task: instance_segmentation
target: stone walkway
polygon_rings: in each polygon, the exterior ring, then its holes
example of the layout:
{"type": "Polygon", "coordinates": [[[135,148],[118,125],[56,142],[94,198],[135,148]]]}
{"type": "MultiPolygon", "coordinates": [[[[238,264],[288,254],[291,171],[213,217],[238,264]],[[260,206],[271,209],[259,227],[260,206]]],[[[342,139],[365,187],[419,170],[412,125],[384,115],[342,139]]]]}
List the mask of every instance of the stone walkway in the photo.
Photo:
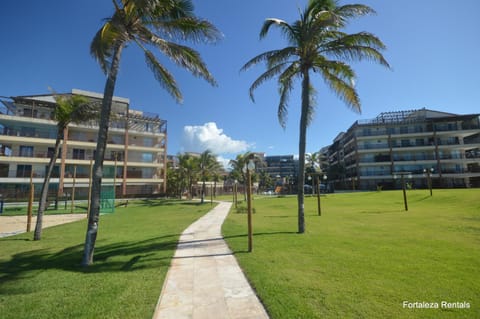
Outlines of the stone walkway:
{"type": "Polygon", "coordinates": [[[203,217],[188,227],[181,236],[177,249],[167,276],[154,314],[153,319],[177,319],[186,318],[201,319],[205,318],[238,319],[268,318],[267,313],[246,279],[235,258],[221,235],[221,226],[229,211],[231,203],[221,202],[203,217]]]}
{"type": "MultiPolygon", "coordinates": [[[[0,238],[14,235],[26,232],[27,226],[27,216],[23,215],[24,216],[0,216],[0,238]]],[[[87,218],[85,213],[83,214],[69,214],[47,215],[43,215],[42,229],[53,226],[67,223],[87,218]]],[[[31,227],[31,231],[34,231],[36,223],[36,216],[32,216],[31,227]]]]}

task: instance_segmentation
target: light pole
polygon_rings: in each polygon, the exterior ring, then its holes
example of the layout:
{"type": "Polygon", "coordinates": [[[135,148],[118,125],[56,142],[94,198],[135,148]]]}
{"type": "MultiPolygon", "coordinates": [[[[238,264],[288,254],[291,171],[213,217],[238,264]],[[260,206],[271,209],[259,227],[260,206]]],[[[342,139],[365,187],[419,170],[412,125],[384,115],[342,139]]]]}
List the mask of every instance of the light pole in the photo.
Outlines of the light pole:
{"type": "Polygon", "coordinates": [[[251,173],[255,168],[255,164],[253,160],[254,159],[249,159],[248,164],[244,165],[243,171],[247,176],[247,212],[248,234],[248,252],[252,252],[253,250],[253,241],[252,220],[252,193],[251,186],[252,188],[251,181],[251,173]]]}
{"type": "Polygon", "coordinates": [[[431,175],[432,174],[434,170],[433,168],[427,169],[424,168],[423,171],[425,175],[426,173],[427,179],[427,183],[429,188],[430,194],[430,196],[433,196],[432,188],[432,184],[431,175]]]}
{"type": "Polygon", "coordinates": [[[407,178],[412,178],[411,172],[396,172],[395,174],[394,172],[393,178],[396,179],[398,178],[398,174],[401,178],[401,180],[403,195],[405,211],[408,211],[408,205],[406,193],[406,188],[404,176],[406,175],[409,177],[407,178]]]}

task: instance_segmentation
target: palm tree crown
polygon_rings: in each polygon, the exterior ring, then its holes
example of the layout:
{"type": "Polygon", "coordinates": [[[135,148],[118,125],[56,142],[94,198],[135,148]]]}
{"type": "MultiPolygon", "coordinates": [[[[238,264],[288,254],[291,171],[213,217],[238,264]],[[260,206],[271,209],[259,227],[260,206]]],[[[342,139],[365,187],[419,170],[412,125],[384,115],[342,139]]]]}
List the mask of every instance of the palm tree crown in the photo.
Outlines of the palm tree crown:
{"type": "Polygon", "coordinates": [[[264,82],[276,77],[279,88],[280,97],[277,115],[281,126],[285,128],[286,122],[289,96],[293,88],[295,80],[301,79],[301,107],[299,145],[298,203],[299,215],[299,232],[304,233],[303,190],[305,165],[306,129],[310,123],[313,116],[315,105],[315,91],[311,84],[310,75],[312,71],[321,75],[328,86],[350,107],[356,111],[360,111],[360,100],[355,88],[355,72],[346,62],[352,61],[371,60],[379,63],[384,66],[390,67],[380,52],[386,48],[379,38],[368,32],[348,34],[340,30],[346,26],[349,19],[375,13],[373,9],[364,5],[356,4],[339,6],[336,0],[310,0],[307,6],[300,14],[299,19],[290,24],[281,19],[271,18],[265,20],[260,32],[260,38],[265,38],[272,26],[278,27],[288,43],[288,47],[265,52],[253,58],[243,66],[241,70],[246,70],[257,64],[265,62],[267,70],[256,79],[250,87],[250,97],[254,101],[254,91],[264,82]]]}
{"type": "Polygon", "coordinates": [[[115,12],[96,33],[91,45],[91,54],[99,63],[103,71],[107,74],[111,71],[112,60],[115,56],[115,52],[129,43],[134,43],[143,51],[146,63],[153,73],[157,81],[178,101],[182,101],[182,95],[173,76],[159,61],[149,47],[154,47],[178,65],[186,69],[196,76],[203,78],[212,84],[217,84],[208,70],[199,53],[189,47],[170,41],[174,39],[197,42],[202,41],[217,41],[220,37],[220,33],[210,22],[194,17],[192,0],[113,0],[115,12]]]}

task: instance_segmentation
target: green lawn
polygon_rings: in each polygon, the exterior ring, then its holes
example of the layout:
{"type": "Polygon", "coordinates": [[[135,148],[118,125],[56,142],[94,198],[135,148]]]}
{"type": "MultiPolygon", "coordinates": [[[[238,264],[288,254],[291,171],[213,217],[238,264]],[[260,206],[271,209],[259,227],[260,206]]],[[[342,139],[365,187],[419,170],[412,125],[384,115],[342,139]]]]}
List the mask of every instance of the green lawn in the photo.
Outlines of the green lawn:
{"type": "Polygon", "coordinates": [[[295,197],[260,199],[254,201],[255,213],[253,218],[254,236],[254,252],[247,254],[246,215],[232,211],[224,225],[223,230],[225,236],[246,274],[260,296],[272,318],[480,318],[480,189],[463,190],[435,190],[431,198],[427,190],[408,190],[409,212],[404,212],[402,192],[396,191],[322,195],[322,217],[317,216],[315,197],[306,197],[306,234],[297,234],[297,209],[295,197]],[[403,301],[438,303],[439,309],[416,309],[404,308],[403,301]],[[469,302],[470,309],[442,309],[442,302],[469,302]]]}
{"type": "Polygon", "coordinates": [[[101,216],[95,254],[95,264],[86,270],[80,267],[86,228],[85,221],[45,229],[41,241],[31,241],[32,234],[24,234],[0,239],[0,319],[13,318],[87,318],[151,318],[179,236],[187,226],[211,209],[210,203],[203,205],[170,201],[155,200],[131,204],[126,208],[117,208],[116,213],[101,216]]]}

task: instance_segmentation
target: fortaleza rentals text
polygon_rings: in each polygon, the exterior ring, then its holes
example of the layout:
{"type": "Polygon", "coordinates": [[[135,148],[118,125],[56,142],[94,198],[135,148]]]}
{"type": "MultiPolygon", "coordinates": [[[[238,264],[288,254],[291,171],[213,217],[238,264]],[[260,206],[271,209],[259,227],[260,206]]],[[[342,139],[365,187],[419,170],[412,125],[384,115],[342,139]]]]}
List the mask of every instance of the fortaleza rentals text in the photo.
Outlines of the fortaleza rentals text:
{"type": "Polygon", "coordinates": [[[403,308],[414,309],[470,309],[470,303],[465,301],[459,302],[450,302],[446,301],[436,302],[417,301],[413,302],[409,301],[403,301],[403,308]]]}

